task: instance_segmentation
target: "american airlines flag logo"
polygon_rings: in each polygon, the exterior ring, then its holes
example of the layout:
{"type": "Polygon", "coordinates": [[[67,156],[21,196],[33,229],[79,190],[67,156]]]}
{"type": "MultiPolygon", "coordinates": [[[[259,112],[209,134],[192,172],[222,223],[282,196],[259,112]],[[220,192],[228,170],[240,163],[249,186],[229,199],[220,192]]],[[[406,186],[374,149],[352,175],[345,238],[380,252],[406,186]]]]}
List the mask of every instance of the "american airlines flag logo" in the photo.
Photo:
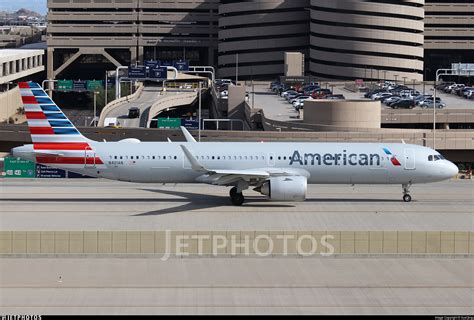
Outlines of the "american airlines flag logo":
{"type": "Polygon", "coordinates": [[[43,164],[77,166],[82,167],[86,165],[94,166],[103,164],[102,160],[97,156],[86,138],[82,136],[73,124],[59,108],[49,97],[39,84],[32,82],[20,82],[18,84],[34,148],[37,153],[36,162],[43,164]]]}
{"type": "Polygon", "coordinates": [[[401,166],[401,164],[398,159],[397,159],[395,155],[393,155],[391,151],[387,148],[383,148],[384,152],[389,156],[391,161],[394,166],[401,166]]]}

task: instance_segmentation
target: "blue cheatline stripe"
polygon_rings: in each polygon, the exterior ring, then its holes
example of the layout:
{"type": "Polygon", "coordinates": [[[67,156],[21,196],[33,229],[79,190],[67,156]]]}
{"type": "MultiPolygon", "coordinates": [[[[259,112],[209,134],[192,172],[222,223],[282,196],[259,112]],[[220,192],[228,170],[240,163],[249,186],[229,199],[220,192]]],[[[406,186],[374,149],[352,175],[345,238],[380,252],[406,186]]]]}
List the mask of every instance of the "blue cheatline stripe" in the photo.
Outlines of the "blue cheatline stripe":
{"type": "Polygon", "coordinates": [[[37,97],[47,97],[48,95],[42,90],[31,90],[34,96],[37,97]]]}
{"type": "Polygon", "coordinates": [[[53,101],[52,103],[51,99],[43,97],[35,97],[38,103],[41,104],[53,104],[53,101]]]}
{"type": "Polygon", "coordinates": [[[64,135],[79,135],[79,132],[74,128],[53,128],[53,130],[55,134],[64,135]]]}
{"type": "Polygon", "coordinates": [[[383,148],[384,152],[388,155],[391,155],[392,154],[387,148],[383,148]]]}
{"type": "Polygon", "coordinates": [[[66,116],[64,114],[60,113],[45,113],[46,118],[49,120],[67,120],[66,116]]]}
{"type": "Polygon", "coordinates": [[[33,82],[29,81],[31,82],[28,82],[29,87],[31,88],[35,88],[42,89],[37,83],[33,82]]]}
{"type": "Polygon", "coordinates": [[[71,128],[74,127],[72,123],[71,122],[67,120],[63,121],[59,120],[49,120],[49,125],[50,123],[51,127],[71,128]]]}
{"type": "Polygon", "coordinates": [[[41,109],[44,111],[60,111],[60,109],[55,105],[40,105],[41,109]]]}

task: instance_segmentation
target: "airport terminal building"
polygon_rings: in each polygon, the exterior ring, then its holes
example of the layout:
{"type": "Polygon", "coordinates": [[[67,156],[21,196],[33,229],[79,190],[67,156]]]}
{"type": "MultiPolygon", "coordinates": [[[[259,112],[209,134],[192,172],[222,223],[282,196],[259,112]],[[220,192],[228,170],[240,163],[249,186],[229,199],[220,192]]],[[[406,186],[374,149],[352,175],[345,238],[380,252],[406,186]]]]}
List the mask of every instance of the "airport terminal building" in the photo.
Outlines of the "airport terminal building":
{"type": "Polygon", "coordinates": [[[233,79],[239,74],[239,80],[258,79],[272,79],[284,73],[284,52],[302,52],[305,57],[305,73],[319,78],[348,80],[361,79],[432,79],[436,69],[449,66],[455,62],[474,62],[474,4],[467,1],[406,0],[400,1],[333,0],[181,0],[48,0],[48,78],[67,77],[71,72],[77,79],[82,72],[87,74],[114,69],[114,66],[132,64],[154,59],[168,60],[189,59],[192,65],[210,65],[218,67],[220,77],[233,79]]]}

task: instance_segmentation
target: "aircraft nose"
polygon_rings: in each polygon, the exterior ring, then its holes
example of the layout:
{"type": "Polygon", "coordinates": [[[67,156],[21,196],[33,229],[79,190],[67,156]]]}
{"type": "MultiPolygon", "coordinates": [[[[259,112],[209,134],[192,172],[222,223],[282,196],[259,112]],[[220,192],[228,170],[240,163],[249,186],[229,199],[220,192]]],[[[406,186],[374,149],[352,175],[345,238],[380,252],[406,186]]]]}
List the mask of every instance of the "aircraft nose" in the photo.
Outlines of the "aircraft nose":
{"type": "Polygon", "coordinates": [[[448,161],[446,170],[449,177],[450,178],[451,178],[455,176],[459,173],[459,169],[458,168],[454,163],[448,161]]]}

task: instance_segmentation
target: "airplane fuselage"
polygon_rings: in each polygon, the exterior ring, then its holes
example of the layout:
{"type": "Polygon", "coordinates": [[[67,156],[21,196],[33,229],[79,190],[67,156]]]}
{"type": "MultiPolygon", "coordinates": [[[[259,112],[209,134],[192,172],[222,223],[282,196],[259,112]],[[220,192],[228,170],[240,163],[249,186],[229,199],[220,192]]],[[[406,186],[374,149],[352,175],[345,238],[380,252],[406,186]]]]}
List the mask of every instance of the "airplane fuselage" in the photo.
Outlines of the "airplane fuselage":
{"type": "MultiPolygon", "coordinates": [[[[430,157],[438,153],[428,148],[416,145],[404,144],[362,143],[289,143],[267,142],[262,143],[206,142],[195,143],[183,142],[89,142],[93,150],[71,151],[70,156],[84,157],[88,160],[81,164],[54,163],[48,165],[92,176],[122,181],[146,183],[196,183],[201,173],[194,171],[180,146],[185,144],[199,163],[206,167],[221,170],[232,169],[245,170],[252,169],[272,171],[282,169],[306,177],[309,184],[409,184],[434,182],[448,179],[457,173],[457,167],[447,160],[429,161],[430,157]]],[[[32,153],[30,160],[41,162],[41,158],[36,158],[32,153]]],[[[22,153],[23,159],[26,153],[22,153]]]]}

